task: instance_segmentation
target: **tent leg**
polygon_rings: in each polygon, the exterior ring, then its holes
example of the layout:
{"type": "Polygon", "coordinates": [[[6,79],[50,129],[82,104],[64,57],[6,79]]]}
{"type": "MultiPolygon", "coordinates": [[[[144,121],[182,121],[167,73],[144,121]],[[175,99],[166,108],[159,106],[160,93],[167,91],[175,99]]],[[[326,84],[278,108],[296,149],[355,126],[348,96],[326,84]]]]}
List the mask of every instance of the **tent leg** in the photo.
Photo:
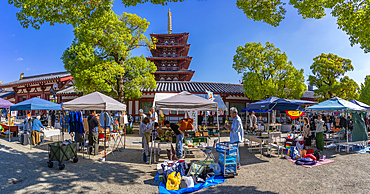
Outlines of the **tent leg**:
{"type": "Polygon", "coordinates": [[[219,125],[220,125],[219,121],[218,108],[217,109],[217,113],[216,111],[217,116],[217,120],[218,134],[218,142],[220,142],[220,134],[219,125]]]}

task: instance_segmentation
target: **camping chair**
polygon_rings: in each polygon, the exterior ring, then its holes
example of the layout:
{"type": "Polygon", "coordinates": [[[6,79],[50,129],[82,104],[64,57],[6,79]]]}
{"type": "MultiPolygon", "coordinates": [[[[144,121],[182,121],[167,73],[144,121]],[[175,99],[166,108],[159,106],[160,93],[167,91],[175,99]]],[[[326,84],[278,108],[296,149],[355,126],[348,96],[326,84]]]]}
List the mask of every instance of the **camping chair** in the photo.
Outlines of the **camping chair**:
{"type": "Polygon", "coordinates": [[[218,139],[215,139],[214,142],[213,147],[206,147],[206,148],[202,150],[206,155],[206,159],[203,161],[207,161],[210,160],[214,162],[215,162],[216,159],[215,158],[213,154],[214,153],[212,153],[215,148],[218,141],[218,139]]]}

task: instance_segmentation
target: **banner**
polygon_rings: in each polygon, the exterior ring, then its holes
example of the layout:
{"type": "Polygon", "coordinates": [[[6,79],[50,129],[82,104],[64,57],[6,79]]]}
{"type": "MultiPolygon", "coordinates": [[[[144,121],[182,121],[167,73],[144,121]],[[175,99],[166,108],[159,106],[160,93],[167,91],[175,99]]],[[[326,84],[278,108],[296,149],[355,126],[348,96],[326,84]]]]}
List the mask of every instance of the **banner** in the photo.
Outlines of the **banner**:
{"type": "Polygon", "coordinates": [[[207,91],[206,91],[208,95],[208,100],[213,101],[214,101],[214,99],[213,92],[207,91]]]}
{"type": "Polygon", "coordinates": [[[198,129],[197,122],[198,124],[197,120],[198,116],[198,111],[193,110],[191,111],[187,111],[188,114],[187,114],[189,118],[190,118],[194,120],[193,125],[194,129],[198,130],[196,129],[198,129]]]}
{"type": "Polygon", "coordinates": [[[285,111],[288,116],[293,120],[300,117],[301,116],[305,115],[305,113],[300,111],[285,111]]]}

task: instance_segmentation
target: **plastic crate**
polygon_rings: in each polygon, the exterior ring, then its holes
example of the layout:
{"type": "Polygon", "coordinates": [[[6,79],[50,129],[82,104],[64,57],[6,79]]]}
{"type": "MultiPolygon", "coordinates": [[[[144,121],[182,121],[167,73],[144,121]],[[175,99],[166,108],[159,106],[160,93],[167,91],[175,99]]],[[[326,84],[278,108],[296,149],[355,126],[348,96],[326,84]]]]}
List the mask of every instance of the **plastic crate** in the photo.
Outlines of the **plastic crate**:
{"type": "Polygon", "coordinates": [[[237,165],[235,164],[225,165],[220,162],[219,163],[219,164],[221,168],[221,170],[223,174],[227,174],[236,173],[237,167],[237,165]]]}
{"type": "MultiPolygon", "coordinates": [[[[226,153],[227,155],[231,153],[227,153],[230,152],[230,150],[228,152],[229,147],[230,148],[234,148],[238,149],[238,143],[223,142],[217,143],[216,146],[216,151],[220,153],[226,153]]],[[[233,150],[231,150],[231,151],[235,151],[233,150]]]]}
{"type": "Polygon", "coordinates": [[[231,164],[236,164],[237,162],[237,154],[230,155],[226,155],[226,159],[225,157],[225,154],[221,153],[219,153],[219,160],[221,163],[226,165],[231,164]]]}

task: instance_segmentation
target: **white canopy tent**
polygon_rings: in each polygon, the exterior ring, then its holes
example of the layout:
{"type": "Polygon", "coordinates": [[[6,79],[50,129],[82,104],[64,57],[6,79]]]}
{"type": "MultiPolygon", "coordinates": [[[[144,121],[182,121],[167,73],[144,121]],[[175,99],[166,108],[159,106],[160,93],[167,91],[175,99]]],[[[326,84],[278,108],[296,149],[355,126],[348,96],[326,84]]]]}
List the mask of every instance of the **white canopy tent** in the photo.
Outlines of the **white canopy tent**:
{"type": "MultiPolygon", "coordinates": [[[[126,105],[110,97],[99,92],[93,92],[95,93],[88,94],[65,103],[63,103],[62,108],[62,109],[67,110],[94,110],[115,111],[122,111],[126,110],[126,105]]],[[[104,130],[104,152],[105,154],[106,152],[106,130],[104,130]]],[[[104,156],[105,159],[106,155],[106,153],[104,156]]],[[[126,132],[125,135],[126,137],[126,132]]]]}
{"type": "Polygon", "coordinates": [[[126,105],[121,103],[118,101],[110,97],[99,92],[95,92],[90,94],[89,94],[75,99],[71,101],[64,103],[63,104],[62,108],[65,110],[117,110],[126,110],[126,105]]]}
{"type": "MultiPolygon", "coordinates": [[[[216,111],[216,113],[218,113],[218,104],[217,102],[210,101],[206,99],[192,94],[186,91],[184,91],[180,93],[160,93],[156,94],[154,101],[153,106],[158,112],[159,110],[166,111],[174,110],[183,111],[189,111],[193,110],[200,111],[216,111]]],[[[217,120],[218,132],[219,130],[219,119],[218,114],[217,115],[217,120]]],[[[220,139],[220,133],[218,133],[218,139],[220,139]]],[[[151,158],[150,161],[151,163],[151,158]]]]}

